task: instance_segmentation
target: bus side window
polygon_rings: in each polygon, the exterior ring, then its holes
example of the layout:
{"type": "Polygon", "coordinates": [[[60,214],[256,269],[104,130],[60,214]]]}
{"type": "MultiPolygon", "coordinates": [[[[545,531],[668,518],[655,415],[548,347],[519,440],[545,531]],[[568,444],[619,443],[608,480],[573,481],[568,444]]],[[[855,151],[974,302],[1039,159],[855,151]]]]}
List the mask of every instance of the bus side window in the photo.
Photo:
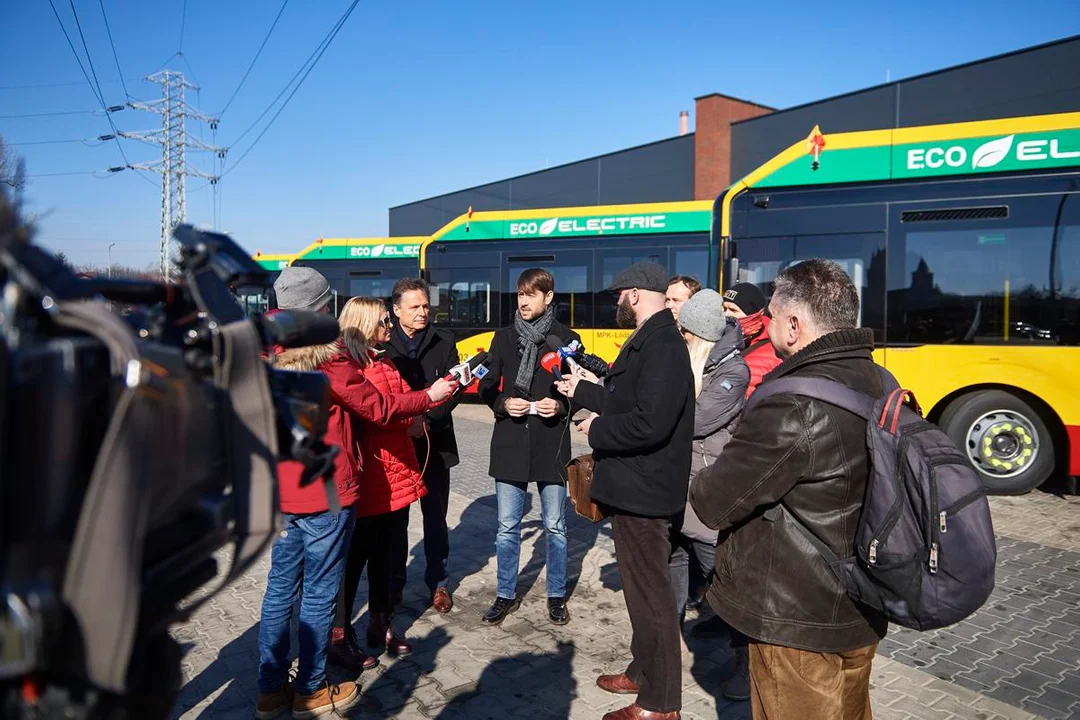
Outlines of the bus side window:
{"type": "MultiPolygon", "coordinates": [[[[560,252],[560,259],[564,256],[574,255],[585,261],[583,264],[572,265],[568,264],[537,263],[553,275],[555,283],[555,290],[552,308],[557,321],[573,328],[582,328],[591,327],[593,312],[593,291],[589,279],[592,271],[589,252],[560,252]]],[[[521,274],[528,266],[522,262],[506,266],[504,290],[506,297],[503,307],[503,325],[513,324],[517,306],[517,282],[521,274]]]]}
{"type": "MultiPolygon", "coordinates": [[[[960,220],[902,220],[890,236],[891,265],[888,296],[890,344],[931,343],[964,344],[1076,344],[1078,303],[1080,299],[1080,252],[1075,248],[1080,239],[1080,229],[1063,215],[1060,227],[1054,224],[1068,195],[1045,195],[1004,198],[1002,216],[960,220]]],[[[929,210],[992,204],[966,199],[933,205],[929,210]]]]}
{"type": "MultiPolygon", "coordinates": [[[[635,249],[628,248],[601,250],[596,252],[600,273],[599,292],[604,291],[609,287],[618,273],[636,263],[647,261],[666,265],[667,247],[652,249],[645,248],[635,249]]],[[[618,328],[616,321],[616,298],[599,296],[595,304],[594,315],[594,326],[598,329],[613,329],[618,328]]]]}
{"type": "Polygon", "coordinates": [[[768,299],[772,295],[774,278],[781,272],[803,261],[815,258],[826,258],[839,264],[852,279],[859,297],[860,307],[857,325],[874,329],[875,342],[884,342],[886,258],[884,233],[851,233],[847,234],[789,236],[743,239],[738,241],[736,250],[739,261],[739,281],[757,285],[768,299]]]}
{"type": "Polygon", "coordinates": [[[495,278],[495,272],[487,269],[455,269],[433,271],[431,281],[437,290],[432,293],[432,305],[435,323],[464,327],[491,327],[497,323],[497,295],[493,291],[492,282],[495,278]]]}

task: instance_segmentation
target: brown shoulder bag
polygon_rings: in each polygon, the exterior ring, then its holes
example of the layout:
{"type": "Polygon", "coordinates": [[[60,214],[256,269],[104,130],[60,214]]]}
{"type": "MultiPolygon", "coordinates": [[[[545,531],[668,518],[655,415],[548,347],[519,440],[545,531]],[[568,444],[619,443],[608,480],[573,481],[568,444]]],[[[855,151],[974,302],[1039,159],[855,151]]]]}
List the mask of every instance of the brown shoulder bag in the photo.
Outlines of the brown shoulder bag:
{"type": "Polygon", "coordinates": [[[591,453],[576,457],[567,464],[567,487],[569,496],[577,514],[595,523],[603,520],[607,516],[591,498],[591,488],[595,465],[594,459],[591,453]]]}

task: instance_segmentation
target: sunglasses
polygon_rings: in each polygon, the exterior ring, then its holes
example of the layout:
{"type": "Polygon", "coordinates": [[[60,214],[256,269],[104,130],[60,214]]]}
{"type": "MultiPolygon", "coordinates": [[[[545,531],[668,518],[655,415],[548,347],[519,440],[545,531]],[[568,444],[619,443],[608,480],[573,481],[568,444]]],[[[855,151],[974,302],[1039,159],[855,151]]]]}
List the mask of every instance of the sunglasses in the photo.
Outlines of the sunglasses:
{"type": "Polygon", "coordinates": [[[381,319],[380,324],[381,326],[387,329],[392,329],[392,322],[389,316],[385,316],[381,319]]]}

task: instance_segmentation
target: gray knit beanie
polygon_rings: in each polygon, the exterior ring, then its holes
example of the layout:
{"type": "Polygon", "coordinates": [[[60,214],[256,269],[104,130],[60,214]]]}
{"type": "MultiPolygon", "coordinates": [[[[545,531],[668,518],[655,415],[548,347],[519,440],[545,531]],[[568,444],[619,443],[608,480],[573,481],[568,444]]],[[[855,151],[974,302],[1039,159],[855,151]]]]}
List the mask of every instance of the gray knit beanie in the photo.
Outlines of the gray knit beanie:
{"type": "Polygon", "coordinates": [[[721,338],[725,325],[726,319],[723,313],[723,297],[713,289],[703,289],[695,294],[683,304],[679,312],[678,325],[706,341],[716,342],[721,338]]]}
{"type": "Polygon", "coordinates": [[[282,270],[274,285],[278,308],[284,310],[306,310],[317,311],[323,308],[331,299],[331,291],[327,279],[315,269],[301,266],[290,266],[282,270]]]}

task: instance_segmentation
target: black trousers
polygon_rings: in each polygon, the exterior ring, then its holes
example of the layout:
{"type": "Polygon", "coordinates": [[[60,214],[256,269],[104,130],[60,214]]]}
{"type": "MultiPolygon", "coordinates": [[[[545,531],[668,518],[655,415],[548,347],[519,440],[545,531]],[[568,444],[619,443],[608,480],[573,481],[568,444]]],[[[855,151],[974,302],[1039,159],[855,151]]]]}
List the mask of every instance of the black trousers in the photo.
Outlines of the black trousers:
{"type": "MultiPolygon", "coordinates": [[[[437,455],[430,459],[423,478],[428,492],[419,502],[423,517],[424,539],[424,551],[426,563],[425,584],[433,592],[437,587],[447,587],[449,576],[449,537],[447,519],[450,489],[450,471],[437,455]]],[[[404,508],[404,519],[394,529],[392,540],[392,591],[402,592],[406,584],[409,549],[408,528],[410,508],[404,508]]]]}
{"type": "MultiPolygon", "coordinates": [[[[366,566],[368,582],[368,608],[370,614],[390,612],[391,545],[390,541],[395,523],[399,523],[403,511],[371,516],[357,517],[350,547],[346,559],[344,576],[338,597],[334,628],[346,628],[350,626],[359,582],[366,566]]],[[[407,509],[404,516],[407,524],[407,509]]]]}
{"type": "Polygon", "coordinates": [[[655,712],[673,712],[681,709],[681,650],[678,614],[668,566],[670,521],[666,518],[648,518],[617,513],[613,518],[614,537],[617,560],[633,634],[631,645],[632,661],[625,672],[640,688],[636,703],[644,709],[655,712]]]}

